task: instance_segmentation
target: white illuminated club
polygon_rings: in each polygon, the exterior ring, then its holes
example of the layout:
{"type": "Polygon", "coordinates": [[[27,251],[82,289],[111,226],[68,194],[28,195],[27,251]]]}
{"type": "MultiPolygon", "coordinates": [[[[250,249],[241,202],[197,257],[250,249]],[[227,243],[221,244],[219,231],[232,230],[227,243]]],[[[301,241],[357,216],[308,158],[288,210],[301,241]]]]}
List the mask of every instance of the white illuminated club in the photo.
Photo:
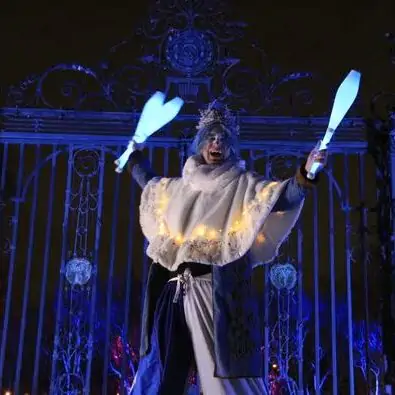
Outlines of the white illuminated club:
{"type": "MultiPolygon", "coordinates": [[[[320,144],[319,150],[323,150],[327,148],[333,136],[335,131],[350,108],[355,100],[359,89],[361,74],[357,71],[351,70],[339,87],[335,97],[327,129],[324,137],[320,144]]],[[[308,175],[309,180],[314,178],[319,167],[319,163],[314,163],[311,170],[308,175]]]]}
{"type": "Polygon", "coordinates": [[[174,119],[181,109],[184,103],[182,99],[178,97],[176,97],[164,104],[165,98],[165,94],[158,91],[148,100],[144,106],[135,132],[125,151],[114,163],[117,165],[116,172],[121,173],[135,147],[135,143],[141,144],[145,142],[149,136],[174,119]]]}

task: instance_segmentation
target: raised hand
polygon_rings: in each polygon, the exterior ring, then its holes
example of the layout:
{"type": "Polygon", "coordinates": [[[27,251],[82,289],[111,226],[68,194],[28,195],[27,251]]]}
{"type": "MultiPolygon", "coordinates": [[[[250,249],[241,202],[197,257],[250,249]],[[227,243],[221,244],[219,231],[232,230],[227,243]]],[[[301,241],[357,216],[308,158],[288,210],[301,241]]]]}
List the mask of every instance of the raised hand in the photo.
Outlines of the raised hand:
{"type": "Polygon", "coordinates": [[[315,176],[318,172],[319,172],[326,166],[328,157],[328,151],[327,149],[323,150],[319,150],[319,149],[321,142],[318,142],[318,143],[315,147],[310,153],[307,159],[306,166],[305,164],[305,169],[308,174],[312,174],[312,169],[315,176]],[[313,165],[314,165],[314,169],[313,170],[313,165]]]}

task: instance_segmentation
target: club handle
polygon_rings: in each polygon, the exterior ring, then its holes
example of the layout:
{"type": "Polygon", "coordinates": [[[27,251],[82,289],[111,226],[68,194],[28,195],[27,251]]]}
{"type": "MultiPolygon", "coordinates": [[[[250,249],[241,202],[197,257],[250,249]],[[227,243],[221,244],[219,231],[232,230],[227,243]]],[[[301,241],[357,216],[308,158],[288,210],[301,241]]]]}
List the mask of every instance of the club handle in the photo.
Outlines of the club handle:
{"type": "Polygon", "coordinates": [[[308,179],[313,180],[315,177],[318,170],[320,166],[320,163],[318,162],[314,162],[312,165],[311,170],[308,172],[307,177],[308,179]]]}
{"type": "Polygon", "coordinates": [[[134,152],[135,148],[134,142],[135,141],[131,140],[128,145],[126,150],[124,152],[118,159],[114,161],[114,163],[117,167],[116,166],[115,172],[119,173],[123,173],[122,172],[132,152],[134,152]]]}

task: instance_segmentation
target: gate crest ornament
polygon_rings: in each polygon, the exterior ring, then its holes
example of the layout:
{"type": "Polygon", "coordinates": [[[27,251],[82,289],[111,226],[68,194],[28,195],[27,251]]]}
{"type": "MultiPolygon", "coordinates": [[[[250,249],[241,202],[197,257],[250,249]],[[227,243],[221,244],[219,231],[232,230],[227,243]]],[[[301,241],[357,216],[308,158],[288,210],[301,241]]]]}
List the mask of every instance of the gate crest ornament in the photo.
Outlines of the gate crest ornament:
{"type": "Polygon", "coordinates": [[[71,285],[77,285],[82,286],[86,284],[91,277],[92,271],[92,265],[89,260],[83,258],[79,258],[75,257],[68,261],[66,265],[66,277],[68,281],[71,285]]]}
{"type": "Polygon", "coordinates": [[[165,47],[165,57],[167,62],[171,67],[174,70],[188,76],[197,75],[200,73],[204,72],[214,63],[215,59],[216,45],[209,35],[203,32],[192,29],[179,32],[171,33],[168,35],[165,47]]]}

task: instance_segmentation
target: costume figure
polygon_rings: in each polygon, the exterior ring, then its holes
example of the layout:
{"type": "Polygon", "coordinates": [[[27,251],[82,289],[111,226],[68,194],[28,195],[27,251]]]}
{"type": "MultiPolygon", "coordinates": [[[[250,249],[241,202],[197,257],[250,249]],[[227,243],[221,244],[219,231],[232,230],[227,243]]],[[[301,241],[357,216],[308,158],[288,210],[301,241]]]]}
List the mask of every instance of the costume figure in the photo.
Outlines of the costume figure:
{"type": "Polygon", "coordinates": [[[271,181],[245,169],[244,162],[239,159],[237,122],[228,109],[216,102],[202,112],[197,133],[192,145],[192,155],[187,159],[180,178],[157,177],[139,149],[133,152],[129,161],[129,170],[143,190],[140,207],[140,221],[143,232],[149,243],[146,253],[153,261],[150,267],[142,321],[141,354],[140,364],[132,389],[132,395],[184,395],[191,362],[195,360],[203,395],[260,395],[268,393],[262,379],[263,370],[261,348],[263,342],[257,305],[251,282],[254,267],[270,262],[275,256],[282,242],[286,239],[299,217],[307,191],[317,183],[317,179],[309,180],[307,174],[314,162],[324,166],[326,159],[326,151],[312,150],[306,163],[299,168],[295,176],[285,181],[271,181]]]}

